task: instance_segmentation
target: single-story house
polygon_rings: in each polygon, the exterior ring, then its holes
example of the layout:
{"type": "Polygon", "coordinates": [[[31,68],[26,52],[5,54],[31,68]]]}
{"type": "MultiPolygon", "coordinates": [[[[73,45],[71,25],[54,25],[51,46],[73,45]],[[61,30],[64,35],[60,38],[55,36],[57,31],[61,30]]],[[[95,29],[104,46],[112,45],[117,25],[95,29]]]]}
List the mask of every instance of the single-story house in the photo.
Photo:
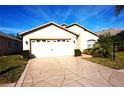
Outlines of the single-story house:
{"type": "Polygon", "coordinates": [[[75,49],[79,49],[82,53],[84,49],[86,49],[92,47],[95,42],[97,41],[98,37],[96,34],[90,31],[89,31],[83,27],[78,24],[73,24],[69,26],[63,25],[59,25],[55,23],[51,22],[52,23],[45,24],[41,26],[35,28],[21,33],[19,34],[22,36],[23,40],[23,51],[29,50],[30,54],[34,55],[36,57],[53,56],[64,56],[68,55],[72,56],[74,55],[74,51],[75,49]]]}
{"type": "Polygon", "coordinates": [[[22,41],[11,36],[2,32],[0,32],[0,55],[12,54],[18,52],[20,52],[22,49],[22,41]]]}

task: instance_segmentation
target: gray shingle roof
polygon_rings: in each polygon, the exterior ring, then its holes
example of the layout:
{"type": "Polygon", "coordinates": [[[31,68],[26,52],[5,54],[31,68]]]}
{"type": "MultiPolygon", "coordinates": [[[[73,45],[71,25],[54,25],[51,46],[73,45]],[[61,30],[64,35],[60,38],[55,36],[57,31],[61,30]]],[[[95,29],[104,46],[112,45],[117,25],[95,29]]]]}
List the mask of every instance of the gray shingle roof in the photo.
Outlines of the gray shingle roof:
{"type": "Polygon", "coordinates": [[[8,38],[19,41],[22,41],[18,39],[7,34],[1,31],[0,32],[0,36],[8,38]]]}

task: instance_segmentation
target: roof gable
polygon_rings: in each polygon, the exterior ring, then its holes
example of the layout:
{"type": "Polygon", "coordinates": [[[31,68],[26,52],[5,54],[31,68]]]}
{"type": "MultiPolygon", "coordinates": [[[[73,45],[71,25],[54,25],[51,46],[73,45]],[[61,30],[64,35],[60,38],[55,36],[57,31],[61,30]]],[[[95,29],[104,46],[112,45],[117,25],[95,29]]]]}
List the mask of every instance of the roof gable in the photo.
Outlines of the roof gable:
{"type": "Polygon", "coordinates": [[[96,36],[98,36],[98,35],[90,31],[76,23],[73,24],[68,26],[65,28],[69,28],[73,26],[77,26],[83,29],[85,30],[83,31],[86,31],[96,36]]]}
{"type": "Polygon", "coordinates": [[[79,35],[75,33],[70,31],[67,29],[60,26],[56,24],[51,22],[51,23],[46,24],[33,29],[29,30],[25,32],[20,33],[21,37],[22,36],[29,34],[38,30],[41,29],[45,28],[49,26],[53,25],[59,28],[68,32],[77,36],[79,35]]]}

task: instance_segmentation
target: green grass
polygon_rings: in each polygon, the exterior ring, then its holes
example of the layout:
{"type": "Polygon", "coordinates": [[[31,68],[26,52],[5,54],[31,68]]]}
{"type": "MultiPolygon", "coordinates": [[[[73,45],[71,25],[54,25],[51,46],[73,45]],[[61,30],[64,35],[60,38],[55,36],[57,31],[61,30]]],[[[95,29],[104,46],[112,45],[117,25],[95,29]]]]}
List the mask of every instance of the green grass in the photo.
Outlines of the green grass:
{"type": "Polygon", "coordinates": [[[22,58],[21,55],[9,55],[5,56],[0,56],[0,83],[7,83],[12,82],[10,83],[15,82],[18,80],[22,73],[27,63],[27,61],[22,58]]]}
{"type": "Polygon", "coordinates": [[[112,58],[101,58],[97,57],[87,58],[82,58],[87,60],[89,61],[93,61],[92,62],[100,64],[114,69],[124,69],[124,52],[118,52],[116,53],[116,57],[115,61],[112,61],[112,58]]]}

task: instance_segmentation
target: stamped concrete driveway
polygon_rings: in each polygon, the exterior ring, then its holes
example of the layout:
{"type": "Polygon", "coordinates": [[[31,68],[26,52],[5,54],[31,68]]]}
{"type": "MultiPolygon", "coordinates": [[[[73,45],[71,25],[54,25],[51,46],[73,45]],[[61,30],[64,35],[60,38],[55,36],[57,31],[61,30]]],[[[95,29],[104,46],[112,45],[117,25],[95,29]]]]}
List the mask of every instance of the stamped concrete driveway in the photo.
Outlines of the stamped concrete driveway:
{"type": "Polygon", "coordinates": [[[87,61],[82,59],[78,57],[45,57],[43,58],[38,58],[32,59],[29,61],[29,65],[26,69],[21,78],[18,82],[16,86],[29,87],[86,87],[84,86],[91,87],[109,87],[114,86],[112,87],[119,86],[124,86],[124,73],[119,72],[115,70],[103,66],[87,61]]]}

